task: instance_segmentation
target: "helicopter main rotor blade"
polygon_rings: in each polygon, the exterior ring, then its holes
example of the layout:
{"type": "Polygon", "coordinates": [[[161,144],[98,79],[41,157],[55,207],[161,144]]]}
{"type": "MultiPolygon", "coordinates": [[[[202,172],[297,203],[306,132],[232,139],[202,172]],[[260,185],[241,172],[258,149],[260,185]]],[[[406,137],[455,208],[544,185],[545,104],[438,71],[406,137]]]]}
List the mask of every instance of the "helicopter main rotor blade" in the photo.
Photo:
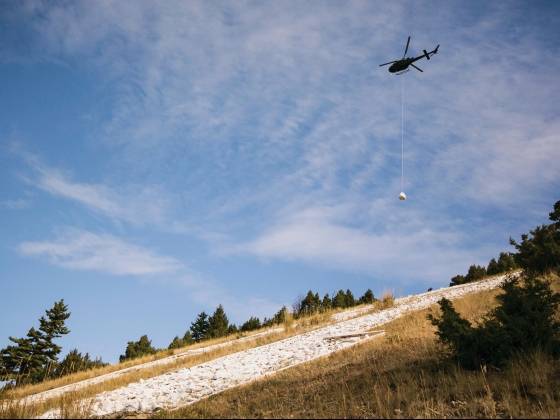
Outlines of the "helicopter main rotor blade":
{"type": "Polygon", "coordinates": [[[411,37],[409,35],[407,42],[405,50],[403,56],[404,59],[406,55],[408,50],[411,37]]]}
{"type": "Polygon", "coordinates": [[[378,66],[383,66],[394,63],[397,61],[393,61],[391,62],[385,63],[378,66]]]}
{"type": "Polygon", "coordinates": [[[415,65],[411,63],[410,65],[416,69],[421,72],[422,72],[424,71],[415,65]]]}

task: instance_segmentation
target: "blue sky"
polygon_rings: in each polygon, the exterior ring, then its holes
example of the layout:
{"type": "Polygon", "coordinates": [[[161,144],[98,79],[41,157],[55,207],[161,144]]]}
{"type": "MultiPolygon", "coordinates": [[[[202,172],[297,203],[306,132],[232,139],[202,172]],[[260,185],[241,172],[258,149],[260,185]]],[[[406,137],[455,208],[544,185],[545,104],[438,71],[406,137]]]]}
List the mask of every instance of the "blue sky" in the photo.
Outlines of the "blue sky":
{"type": "Polygon", "coordinates": [[[0,345],[7,345],[9,335],[21,336],[56,299],[64,298],[71,308],[70,333],[63,341],[65,351],[75,347],[114,362],[128,341],[147,333],[156,346],[166,346],[175,335],[183,333],[200,310],[210,312],[221,302],[234,322],[271,314],[311,288],[322,293],[349,288],[359,295],[369,287],[378,295],[389,289],[400,295],[446,285],[450,277],[509,249],[508,240],[543,222],[560,192],[559,44],[560,6],[557,2],[172,2],[125,1],[31,2],[2,1],[0,5],[0,288],[2,297],[0,345]],[[440,45],[440,54],[418,65],[425,70],[396,77],[377,65],[401,56],[408,35],[412,35],[411,54],[440,45]],[[401,82],[405,97],[405,203],[397,199],[400,189],[401,82]]]}

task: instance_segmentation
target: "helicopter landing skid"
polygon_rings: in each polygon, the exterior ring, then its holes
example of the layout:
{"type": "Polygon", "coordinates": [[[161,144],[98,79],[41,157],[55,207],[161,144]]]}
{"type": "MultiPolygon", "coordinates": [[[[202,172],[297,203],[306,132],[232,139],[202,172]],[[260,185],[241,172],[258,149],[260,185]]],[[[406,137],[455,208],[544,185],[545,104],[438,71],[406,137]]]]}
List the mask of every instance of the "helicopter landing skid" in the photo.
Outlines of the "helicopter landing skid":
{"type": "Polygon", "coordinates": [[[398,72],[395,73],[395,75],[401,75],[406,73],[410,71],[410,69],[405,69],[405,70],[398,72]]]}

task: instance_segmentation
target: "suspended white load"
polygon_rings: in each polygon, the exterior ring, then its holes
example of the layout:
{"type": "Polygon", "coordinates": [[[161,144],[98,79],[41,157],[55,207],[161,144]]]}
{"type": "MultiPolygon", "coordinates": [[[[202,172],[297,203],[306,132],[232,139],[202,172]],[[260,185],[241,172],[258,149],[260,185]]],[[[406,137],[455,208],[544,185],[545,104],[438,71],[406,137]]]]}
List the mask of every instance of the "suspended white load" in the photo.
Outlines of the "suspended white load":
{"type": "Polygon", "coordinates": [[[399,200],[403,200],[402,201],[406,200],[407,197],[405,193],[403,192],[402,191],[399,195],[399,200]]]}

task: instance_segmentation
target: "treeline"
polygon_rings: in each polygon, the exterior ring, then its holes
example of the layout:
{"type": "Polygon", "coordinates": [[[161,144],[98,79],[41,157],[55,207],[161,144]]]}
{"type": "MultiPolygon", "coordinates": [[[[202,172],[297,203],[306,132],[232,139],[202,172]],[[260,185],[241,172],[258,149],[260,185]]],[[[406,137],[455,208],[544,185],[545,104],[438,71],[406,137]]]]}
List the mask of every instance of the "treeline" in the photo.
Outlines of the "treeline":
{"type": "Polygon", "coordinates": [[[339,308],[341,309],[348,308],[361,304],[369,304],[373,303],[377,300],[372,292],[369,288],[360,298],[356,299],[351,291],[347,288],[346,292],[340,290],[331,298],[327,292],[321,300],[319,293],[313,293],[310,289],[305,297],[297,301],[293,306],[293,314],[295,318],[310,315],[317,313],[325,312],[329,310],[339,308]]]}
{"type": "Polygon", "coordinates": [[[479,280],[487,276],[501,274],[519,268],[518,264],[516,263],[514,254],[507,252],[501,252],[497,261],[493,257],[486,267],[478,265],[472,265],[470,266],[466,275],[457,275],[451,278],[450,286],[453,286],[467,283],[479,280]]]}
{"type": "MultiPolygon", "coordinates": [[[[349,308],[361,304],[371,304],[377,300],[370,288],[357,300],[349,289],[345,291],[339,290],[332,299],[327,293],[321,299],[318,293],[314,293],[310,290],[305,297],[297,300],[294,304],[291,313],[285,305],[270,318],[261,319],[253,316],[239,326],[230,323],[223,306],[219,305],[210,317],[206,312],[200,312],[185,333],[181,336],[175,336],[169,345],[168,349],[176,349],[197,343],[230,335],[247,332],[284,323],[291,318],[297,318],[323,312],[336,308],[349,308]]],[[[125,353],[119,357],[120,362],[156,353],[159,350],[153,347],[148,337],[144,335],[137,341],[128,342],[125,353]]]]}
{"type": "Polygon", "coordinates": [[[59,362],[58,357],[61,351],[61,347],[55,343],[55,340],[70,332],[65,323],[71,315],[64,300],[60,300],[39,319],[39,328],[32,327],[23,338],[8,337],[13,344],[0,350],[0,380],[7,382],[12,385],[18,385],[41,382],[47,379],[56,378],[76,372],[106,365],[100,358],[91,359],[88,353],[82,354],[76,349],[72,350],[59,362]]]}
{"type": "Polygon", "coordinates": [[[510,238],[510,243],[518,250],[513,256],[515,266],[523,270],[522,276],[508,278],[502,287],[504,293],[497,296],[498,306],[483,317],[481,323],[474,325],[460,316],[449,300],[443,299],[439,302],[442,316],[436,317],[432,315],[427,316],[437,328],[438,338],[448,349],[451,356],[465,369],[479,369],[485,366],[501,369],[514,357],[535,352],[548,354],[556,358],[560,357],[560,325],[558,314],[560,303],[560,294],[553,291],[550,284],[543,276],[552,273],[556,276],[560,276],[560,201],[556,201],[552,212],[549,214],[550,224],[538,226],[528,234],[523,234],[519,243],[510,238]]]}

